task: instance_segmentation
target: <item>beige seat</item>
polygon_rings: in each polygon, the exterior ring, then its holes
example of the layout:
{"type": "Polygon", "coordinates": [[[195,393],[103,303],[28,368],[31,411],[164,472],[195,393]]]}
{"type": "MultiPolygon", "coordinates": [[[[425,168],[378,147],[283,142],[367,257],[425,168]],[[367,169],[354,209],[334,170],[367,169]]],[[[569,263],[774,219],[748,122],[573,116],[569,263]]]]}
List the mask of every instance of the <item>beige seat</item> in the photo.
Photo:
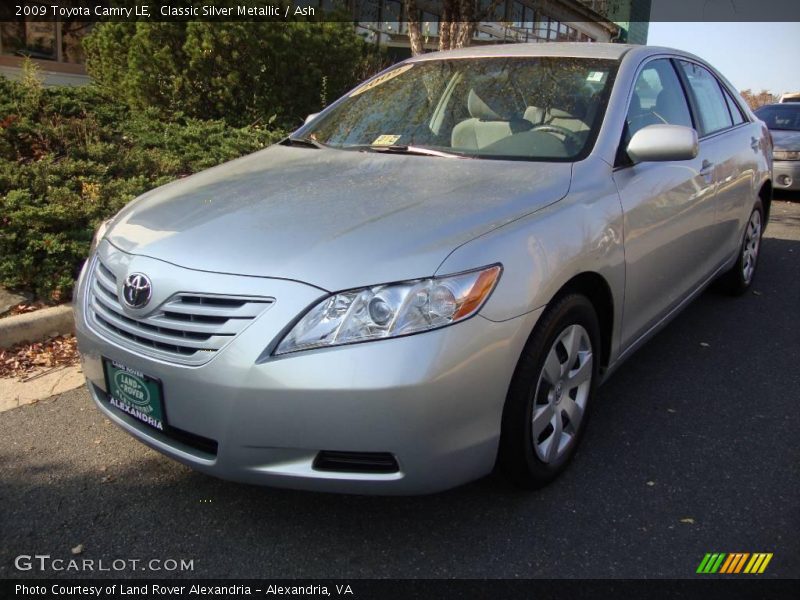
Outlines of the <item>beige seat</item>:
{"type": "Polygon", "coordinates": [[[457,124],[453,129],[451,136],[451,144],[454,149],[480,150],[514,134],[529,130],[533,124],[521,118],[516,118],[512,115],[501,115],[478,96],[474,89],[471,89],[468,95],[467,106],[470,118],[457,124]]]}

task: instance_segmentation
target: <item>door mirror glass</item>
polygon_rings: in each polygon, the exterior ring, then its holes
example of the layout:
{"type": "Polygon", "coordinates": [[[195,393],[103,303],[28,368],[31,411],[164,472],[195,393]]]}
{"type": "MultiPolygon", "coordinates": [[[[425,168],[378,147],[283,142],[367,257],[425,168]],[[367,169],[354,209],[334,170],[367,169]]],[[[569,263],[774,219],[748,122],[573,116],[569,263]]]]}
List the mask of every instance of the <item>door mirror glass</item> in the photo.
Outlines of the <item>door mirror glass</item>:
{"type": "Polygon", "coordinates": [[[675,161],[688,160],[696,157],[698,153],[698,136],[694,129],[686,126],[663,124],[653,124],[645,127],[637,131],[631,139],[627,147],[627,153],[634,162],[663,161],[675,161]]]}

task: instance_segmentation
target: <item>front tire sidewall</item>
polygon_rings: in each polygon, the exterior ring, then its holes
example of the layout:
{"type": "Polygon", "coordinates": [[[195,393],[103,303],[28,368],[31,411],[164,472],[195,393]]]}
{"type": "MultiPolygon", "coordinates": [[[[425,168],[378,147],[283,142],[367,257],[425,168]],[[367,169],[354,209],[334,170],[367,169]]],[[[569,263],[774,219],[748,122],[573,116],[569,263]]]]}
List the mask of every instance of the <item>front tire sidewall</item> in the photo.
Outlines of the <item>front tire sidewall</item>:
{"type": "Polygon", "coordinates": [[[570,295],[559,300],[543,314],[525,348],[512,380],[505,406],[499,458],[499,465],[504,473],[520,486],[533,489],[546,485],[561,473],[571,460],[583,436],[591,411],[593,397],[599,380],[600,350],[600,336],[598,320],[593,306],[584,296],[570,295]],[[553,462],[546,463],[539,459],[533,446],[531,430],[536,389],[548,352],[563,330],[574,324],[581,325],[588,333],[592,349],[592,379],[584,412],[578,429],[569,448],[553,462]]]}

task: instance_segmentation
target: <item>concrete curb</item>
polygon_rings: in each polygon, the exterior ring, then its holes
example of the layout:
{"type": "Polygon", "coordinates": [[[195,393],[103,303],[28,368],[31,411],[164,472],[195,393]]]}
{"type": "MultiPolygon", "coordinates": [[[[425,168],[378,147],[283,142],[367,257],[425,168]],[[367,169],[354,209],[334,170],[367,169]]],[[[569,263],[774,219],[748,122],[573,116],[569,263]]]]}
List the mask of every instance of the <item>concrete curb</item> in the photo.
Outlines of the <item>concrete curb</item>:
{"type": "Polygon", "coordinates": [[[79,364],[65,367],[57,367],[53,369],[46,369],[30,374],[25,380],[9,379],[0,379],[0,413],[55,396],[84,385],[85,379],[79,364]]]}
{"type": "Polygon", "coordinates": [[[0,348],[7,348],[21,342],[37,342],[52,336],[74,333],[74,322],[71,303],[50,308],[42,309],[33,312],[0,319],[0,348]]]}

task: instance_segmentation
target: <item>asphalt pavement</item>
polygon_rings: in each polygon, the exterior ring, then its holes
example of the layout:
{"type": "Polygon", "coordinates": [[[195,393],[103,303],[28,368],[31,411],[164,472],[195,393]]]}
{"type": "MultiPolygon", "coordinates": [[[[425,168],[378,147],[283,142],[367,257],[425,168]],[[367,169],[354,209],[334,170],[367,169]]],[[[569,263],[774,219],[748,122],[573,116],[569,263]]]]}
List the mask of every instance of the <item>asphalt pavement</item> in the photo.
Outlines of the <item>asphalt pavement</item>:
{"type": "Polygon", "coordinates": [[[229,483],[201,475],[154,452],[117,429],[94,408],[84,388],[0,414],[0,577],[60,576],[319,577],[509,577],[668,577],[691,578],[706,552],[767,552],[775,554],[762,577],[800,577],[800,244],[800,202],[775,202],[753,291],[735,300],[709,290],[626,363],[600,391],[585,440],[569,471],[550,487],[532,494],[519,491],[493,476],[448,492],[426,497],[358,497],[297,492],[229,483]],[[47,554],[53,558],[98,560],[130,559],[193,560],[193,571],[47,572],[15,570],[15,556],[47,554]]]}

